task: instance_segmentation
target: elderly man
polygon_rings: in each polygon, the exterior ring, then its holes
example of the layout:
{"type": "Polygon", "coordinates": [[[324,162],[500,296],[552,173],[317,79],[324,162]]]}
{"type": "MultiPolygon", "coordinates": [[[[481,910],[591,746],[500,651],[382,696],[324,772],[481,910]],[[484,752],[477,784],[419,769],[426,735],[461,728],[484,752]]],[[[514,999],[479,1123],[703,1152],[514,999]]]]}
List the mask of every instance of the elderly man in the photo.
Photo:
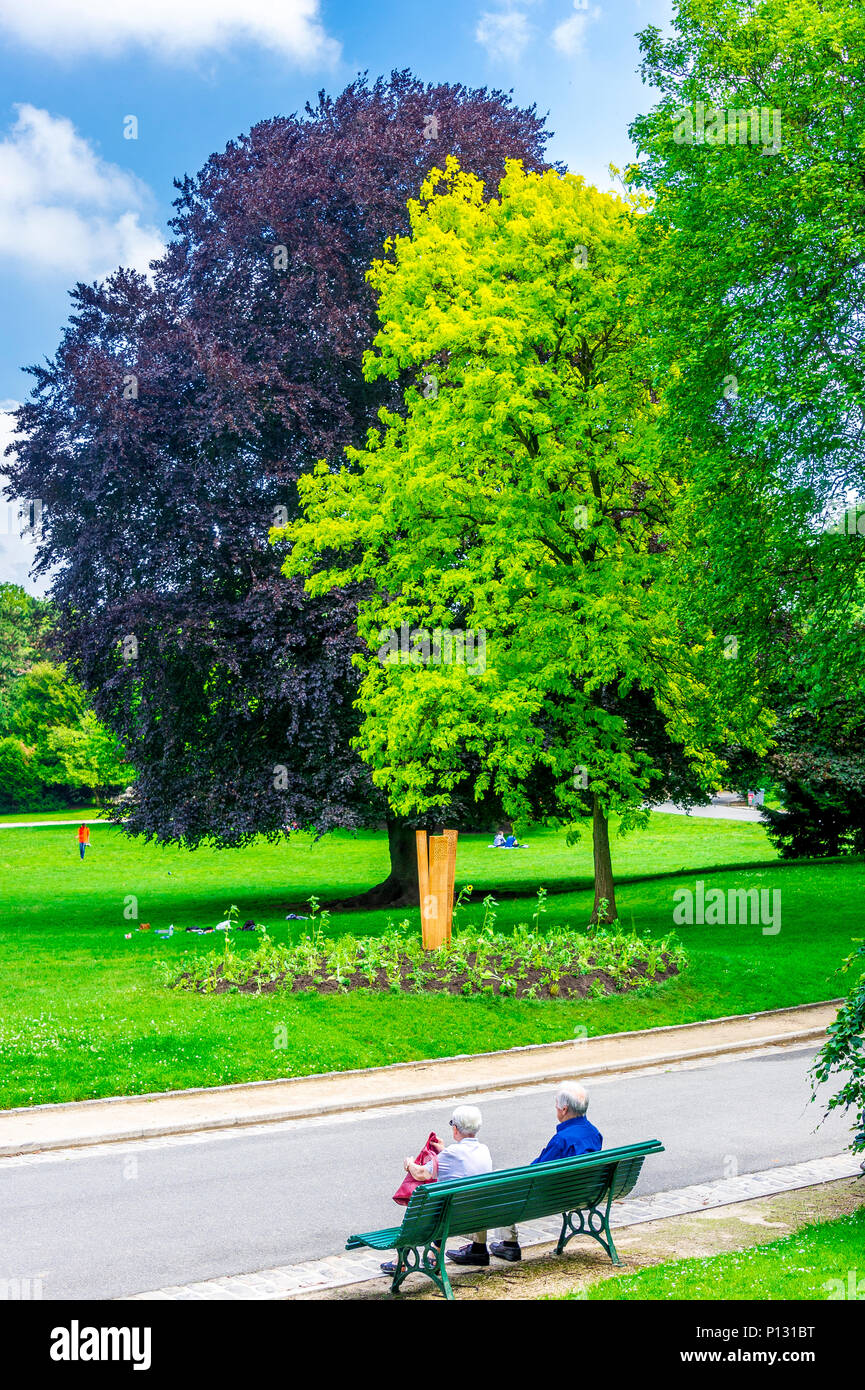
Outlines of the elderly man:
{"type": "MultiPolygon", "coordinates": [[[[588,1097],[584,1087],[572,1081],[561,1086],[555,1096],[557,1123],[556,1132],[532,1164],[541,1163],[601,1150],[603,1141],[600,1133],[587,1119],[588,1097]]],[[[514,1262],[521,1260],[521,1253],[516,1226],[502,1228],[500,1242],[492,1242],[488,1251],[486,1241],[487,1231],[475,1232],[472,1244],[447,1252],[447,1258],[457,1265],[485,1266],[489,1264],[490,1252],[499,1259],[514,1262]]]]}
{"type": "MultiPolygon", "coordinates": [[[[430,1145],[437,1153],[437,1160],[424,1165],[418,1164],[408,1156],[404,1161],[404,1170],[418,1182],[446,1181],[488,1173],[492,1171],[492,1159],[487,1147],[476,1138],[482,1122],[481,1111],[476,1106],[466,1105],[454,1108],[450,1123],[454,1143],[446,1147],[440,1143],[430,1145]]],[[[381,1263],[381,1270],[387,1274],[395,1274],[396,1262],[381,1263]]]]}

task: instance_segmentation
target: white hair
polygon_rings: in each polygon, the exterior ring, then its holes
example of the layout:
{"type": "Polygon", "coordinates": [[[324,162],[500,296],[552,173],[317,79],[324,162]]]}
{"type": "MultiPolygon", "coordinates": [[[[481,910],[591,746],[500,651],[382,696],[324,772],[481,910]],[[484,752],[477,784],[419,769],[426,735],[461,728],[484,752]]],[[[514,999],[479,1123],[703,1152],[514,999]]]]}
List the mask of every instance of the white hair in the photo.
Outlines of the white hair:
{"type": "Polygon", "coordinates": [[[469,1136],[474,1136],[481,1127],[482,1119],[480,1110],[476,1106],[459,1106],[453,1110],[451,1123],[463,1134],[469,1136]]]}
{"type": "Polygon", "coordinates": [[[563,1108],[575,1116],[581,1117],[586,1113],[588,1106],[588,1096],[584,1087],[575,1081],[564,1084],[557,1092],[555,1098],[555,1103],[558,1108],[563,1108]]]}

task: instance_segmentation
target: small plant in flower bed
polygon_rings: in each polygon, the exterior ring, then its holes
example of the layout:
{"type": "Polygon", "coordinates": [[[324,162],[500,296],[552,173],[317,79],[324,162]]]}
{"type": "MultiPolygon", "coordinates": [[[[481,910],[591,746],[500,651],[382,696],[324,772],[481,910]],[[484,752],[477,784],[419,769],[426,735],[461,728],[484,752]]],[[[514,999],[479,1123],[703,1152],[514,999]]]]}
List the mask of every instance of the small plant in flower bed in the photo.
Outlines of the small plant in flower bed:
{"type": "MultiPolygon", "coordinates": [[[[328,939],[329,916],[311,899],[311,927],[297,943],[278,945],[264,933],[256,949],[238,954],[227,933],[224,951],[185,963],[179,974],[163,962],[161,969],[164,982],[174,988],[203,993],[266,993],[281,989],[333,993],[362,989],[398,993],[443,992],[466,996],[481,995],[536,999],[572,999],[618,993],[659,982],[680,972],[686,962],[685,950],[672,938],[650,941],[622,929],[618,922],[582,930],[557,925],[541,934],[538,921],[545,909],[543,889],[531,924],[521,924],[509,933],[495,932],[496,902],[488,896],[482,925],[454,932],[452,943],[427,952],[409,921],[389,925],[378,937],[328,939]]],[[[457,914],[468,887],[456,902],[457,914]]]]}

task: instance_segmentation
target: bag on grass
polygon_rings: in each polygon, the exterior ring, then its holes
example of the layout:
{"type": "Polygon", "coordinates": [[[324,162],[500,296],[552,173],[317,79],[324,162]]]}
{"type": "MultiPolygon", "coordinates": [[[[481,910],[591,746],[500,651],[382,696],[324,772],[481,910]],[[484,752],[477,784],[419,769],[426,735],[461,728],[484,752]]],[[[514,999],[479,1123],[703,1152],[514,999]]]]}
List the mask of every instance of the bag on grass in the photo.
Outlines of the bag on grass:
{"type": "MultiPolygon", "coordinates": [[[[440,1143],[435,1132],[431,1132],[425,1144],[414,1161],[421,1166],[433,1161],[433,1177],[437,1175],[438,1155],[430,1146],[433,1142],[440,1143]]],[[[419,1185],[417,1179],[406,1173],[400,1186],[392,1199],[399,1205],[407,1205],[415,1188],[419,1185]]]]}

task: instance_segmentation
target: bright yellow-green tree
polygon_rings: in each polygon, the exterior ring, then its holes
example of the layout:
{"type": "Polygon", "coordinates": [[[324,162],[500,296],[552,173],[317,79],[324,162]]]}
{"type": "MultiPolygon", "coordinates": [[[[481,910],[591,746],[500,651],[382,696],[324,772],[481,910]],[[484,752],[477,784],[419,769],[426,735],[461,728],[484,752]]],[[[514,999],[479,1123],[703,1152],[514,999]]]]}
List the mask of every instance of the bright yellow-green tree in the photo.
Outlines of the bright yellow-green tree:
{"type": "Polygon", "coordinates": [[[364,363],[367,379],[413,375],[401,413],[384,411],[365,448],[347,450],[347,467],[335,472],[324,465],[300,483],[303,517],[276,535],[292,544],[286,574],[304,574],[309,592],[322,594],[352,578],[368,586],[359,619],[363,640],[360,751],[396,809],[407,814],[444,805],[452,789],[472,776],[478,797],[492,786],[516,820],[529,817],[531,780],[541,774],[554,785],[558,819],[570,824],[590,812],[594,830],[596,918],[616,913],[607,820],[614,810],[632,824],[659,781],[654,751],[663,742],[676,749],[702,787],[720,775],[719,749],[729,741],[761,743],[765,733],[755,681],[718,633],[687,631],[679,618],[674,520],[681,472],[658,445],[663,402],[654,386],[650,344],[642,323],[640,204],[598,192],[573,175],[527,173],[510,162],[496,198],[485,203],[478,180],[450,160],[445,170],[434,170],[410,211],[411,234],[391,242],[370,273],[382,326],[364,363]]]}

